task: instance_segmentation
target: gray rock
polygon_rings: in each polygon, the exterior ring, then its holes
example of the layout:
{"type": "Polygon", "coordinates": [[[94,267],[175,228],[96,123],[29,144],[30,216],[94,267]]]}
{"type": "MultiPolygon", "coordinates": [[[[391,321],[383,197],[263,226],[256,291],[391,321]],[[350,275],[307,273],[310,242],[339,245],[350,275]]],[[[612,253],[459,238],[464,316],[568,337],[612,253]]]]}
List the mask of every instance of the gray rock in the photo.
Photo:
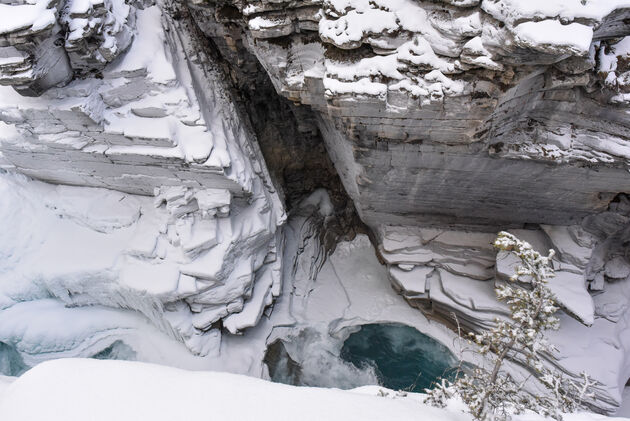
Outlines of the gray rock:
{"type": "Polygon", "coordinates": [[[630,276],[630,265],[624,257],[618,256],[613,258],[606,262],[605,267],[605,273],[609,278],[616,279],[624,279],[630,276]]]}

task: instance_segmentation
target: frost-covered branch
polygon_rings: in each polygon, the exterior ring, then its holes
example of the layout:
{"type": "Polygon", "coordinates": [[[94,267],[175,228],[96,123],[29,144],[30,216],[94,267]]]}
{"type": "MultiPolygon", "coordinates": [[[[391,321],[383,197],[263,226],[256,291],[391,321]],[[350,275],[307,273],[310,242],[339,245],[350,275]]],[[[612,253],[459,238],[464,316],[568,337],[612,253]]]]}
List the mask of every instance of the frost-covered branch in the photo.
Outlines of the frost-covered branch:
{"type": "Polygon", "coordinates": [[[558,309],[553,295],[547,284],[555,275],[551,263],[554,253],[553,249],[545,256],[534,250],[531,245],[506,232],[500,232],[494,243],[496,249],[513,253],[521,260],[508,284],[501,285],[495,289],[498,299],[505,302],[510,310],[510,320],[495,319],[495,327],[477,334],[471,334],[471,339],[478,347],[478,352],[490,362],[490,370],[476,368],[456,379],[453,383],[443,380],[432,390],[428,391],[427,403],[442,406],[452,395],[458,395],[468,406],[472,415],[478,420],[507,420],[511,413],[519,413],[529,410],[560,420],[562,412],[571,412],[581,407],[585,398],[592,397],[591,390],[595,384],[585,372],[581,380],[568,379],[544,365],[541,353],[554,351],[555,347],[546,340],[544,331],[558,329],[559,321],[555,314],[558,309]],[[518,383],[504,369],[504,363],[518,355],[522,358],[539,382],[549,390],[544,396],[534,396],[524,391],[525,381],[518,383]],[[530,284],[529,288],[520,287],[516,282],[530,284]]]}

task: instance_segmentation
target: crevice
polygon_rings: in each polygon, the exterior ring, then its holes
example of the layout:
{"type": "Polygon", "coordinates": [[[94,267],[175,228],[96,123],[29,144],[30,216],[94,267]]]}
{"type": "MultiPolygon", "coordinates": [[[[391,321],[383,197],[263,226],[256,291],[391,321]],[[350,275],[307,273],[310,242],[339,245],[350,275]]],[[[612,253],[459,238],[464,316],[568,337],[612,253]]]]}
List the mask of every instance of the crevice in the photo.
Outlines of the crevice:
{"type": "Polygon", "coordinates": [[[208,5],[200,6],[187,4],[186,11],[192,18],[198,36],[204,43],[209,54],[221,68],[230,87],[237,106],[248,120],[255,135],[274,183],[281,189],[287,211],[291,211],[305,197],[321,187],[328,191],[335,210],[334,222],[328,225],[323,242],[330,253],[338,241],[353,238],[358,233],[368,233],[367,229],[358,216],[353,203],[345,191],[338,174],[327,152],[322,136],[317,125],[314,112],[310,107],[296,105],[277,93],[269,76],[255,56],[244,45],[244,34],[240,24],[240,16],[227,14],[224,9],[208,5]],[[234,20],[225,19],[233,15],[234,20]]]}

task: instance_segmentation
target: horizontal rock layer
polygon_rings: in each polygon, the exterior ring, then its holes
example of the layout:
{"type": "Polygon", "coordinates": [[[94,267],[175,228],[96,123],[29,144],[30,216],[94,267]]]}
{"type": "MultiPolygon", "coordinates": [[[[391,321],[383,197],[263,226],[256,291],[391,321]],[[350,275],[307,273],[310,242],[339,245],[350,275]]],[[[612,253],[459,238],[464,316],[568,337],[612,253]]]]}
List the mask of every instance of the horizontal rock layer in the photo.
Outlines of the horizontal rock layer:
{"type": "Polygon", "coordinates": [[[314,110],[330,154],[363,220],[373,227],[379,223],[489,225],[534,222],[558,224],[575,223],[588,214],[605,209],[615,193],[629,191],[626,173],[628,154],[628,124],[618,74],[625,72],[623,66],[615,71],[608,63],[626,55],[617,38],[629,31],[620,21],[629,8],[623,1],[602,5],[578,3],[531,6],[516,1],[496,2],[371,2],[357,1],[246,2],[190,4],[199,25],[233,64],[238,67],[239,47],[253,52],[267,71],[279,93],[314,110]]]}
{"type": "MultiPolygon", "coordinates": [[[[138,311],[166,333],[183,342],[196,354],[218,354],[222,328],[234,334],[257,323],[265,309],[280,292],[282,259],[279,227],[285,219],[284,209],[247,122],[241,118],[223,82],[221,74],[204,55],[203,47],[183,21],[176,21],[158,5],[141,8],[125,6],[129,13],[116,28],[135,25],[132,45],[117,58],[97,63],[82,59],[82,66],[100,72],[98,78],[77,78],[65,86],[50,89],[37,98],[23,98],[9,87],[1,87],[0,138],[4,170],[18,172],[51,183],[78,186],[57,187],[4,175],[6,229],[17,223],[15,238],[26,238],[25,248],[36,255],[57,256],[57,268],[19,260],[5,262],[2,311],[8,312],[25,302],[52,296],[71,306],[101,305],[138,311]],[[28,227],[19,224],[19,197],[25,198],[32,206],[32,218],[48,220],[37,240],[31,238],[28,227]],[[74,254],[91,249],[105,253],[90,265],[82,260],[73,265],[74,254]],[[55,229],[67,235],[77,230],[77,238],[68,242],[55,238],[55,229]],[[37,204],[36,195],[43,195],[44,204],[37,204]]],[[[67,18],[109,22],[103,7],[111,12],[112,8],[99,2],[80,13],[67,4],[62,15],[67,18]]],[[[0,341],[16,346],[25,339],[14,332],[5,332],[0,341]]],[[[64,47],[73,61],[78,50],[67,43],[64,47]]],[[[6,244],[8,256],[14,244],[6,244]]]]}

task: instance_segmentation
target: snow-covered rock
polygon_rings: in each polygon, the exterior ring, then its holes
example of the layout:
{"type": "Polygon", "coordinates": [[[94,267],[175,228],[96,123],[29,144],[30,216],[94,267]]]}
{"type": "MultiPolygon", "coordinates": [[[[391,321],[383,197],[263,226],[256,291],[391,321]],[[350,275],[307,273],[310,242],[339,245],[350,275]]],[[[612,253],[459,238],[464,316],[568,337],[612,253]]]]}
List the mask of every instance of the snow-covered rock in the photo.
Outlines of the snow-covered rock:
{"type": "MultiPolygon", "coordinates": [[[[466,329],[481,329],[506,312],[494,295],[495,283],[509,275],[510,265],[490,247],[496,231],[507,228],[543,251],[553,248],[556,252],[555,292],[563,308],[582,333],[575,346],[590,357],[590,363],[609,389],[600,396],[602,409],[609,411],[621,401],[621,391],[630,374],[622,349],[628,350],[623,338],[628,297],[624,292],[627,284],[627,209],[629,143],[626,83],[629,3],[625,1],[577,1],[481,0],[477,1],[349,0],[190,2],[195,20],[239,78],[248,78],[254,62],[264,68],[277,92],[292,101],[309,107],[340,178],[362,221],[371,228],[392,285],[410,304],[444,321],[456,317],[466,329]],[[610,343],[610,367],[600,371],[596,362],[603,351],[593,351],[598,341],[610,343]]],[[[562,355],[556,362],[573,374],[580,364],[564,364],[562,355]]]]}
{"type": "MultiPolygon", "coordinates": [[[[1,313],[30,301],[53,297],[72,307],[99,305],[138,311],[173,338],[184,342],[192,352],[202,355],[219,352],[222,319],[233,333],[254,325],[279,291],[281,258],[278,248],[279,228],[285,219],[284,209],[247,124],[243,122],[216,68],[209,62],[192,61],[188,54],[203,54],[195,39],[156,5],[137,10],[124,3],[66,3],[64,19],[78,20],[81,13],[95,19],[85,24],[92,29],[79,35],[95,40],[102,29],[111,57],[101,48],[82,50],[65,45],[74,64],[75,58],[92,71],[100,70],[102,78],[76,79],[64,87],[53,88],[36,98],[24,98],[8,86],[0,88],[0,147],[6,169],[49,182],[78,186],[70,187],[55,186],[8,174],[0,174],[2,225],[6,240],[2,240],[1,313]],[[125,25],[127,12],[136,17],[135,34],[125,25]],[[116,28],[130,33],[117,39],[111,32],[116,28]],[[115,50],[122,55],[113,62],[115,50]]],[[[0,338],[27,354],[47,353],[23,337],[24,332],[13,330],[0,338]]],[[[72,354],[72,343],[51,351],[72,354]]],[[[98,346],[109,346],[117,337],[112,335],[98,346]]]]}
{"type": "Polygon", "coordinates": [[[136,6],[144,6],[141,2],[129,4],[121,0],[71,0],[3,2],[0,6],[0,85],[11,85],[22,94],[36,96],[41,94],[51,87],[62,86],[71,81],[74,73],[97,72],[127,49],[132,41],[136,6]]]}
{"type": "MultiPolygon", "coordinates": [[[[590,290],[597,289],[588,274],[598,262],[596,243],[609,244],[612,238],[594,236],[579,226],[546,226],[537,230],[511,229],[512,233],[542,251],[553,249],[557,251],[553,264],[557,275],[548,282],[559,304],[566,314],[562,316],[559,331],[549,333],[550,341],[558,346],[560,352],[550,357],[557,367],[574,376],[586,369],[604,385],[598,392],[598,406],[610,410],[621,403],[621,394],[629,377],[627,327],[630,279],[627,275],[602,284],[597,294],[591,295],[590,290]]],[[[455,328],[476,331],[492,325],[495,317],[505,317],[509,312],[505,305],[496,299],[495,286],[513,275],[520,261],[514,255],[492,250],[492,244],[495,234],[443,229],[385,226],[379,230],[380,255],[387,265],[389,278],[394,288],[399,291],[408,302],[430,317],[445,321],[455,328]]],[[[623,276],[627,264],[624,257],[604,257],[606,264],[599,270],[623,276]]]]}
{"type": "MultiPolygon", "coordinates": [[[[272,287],[280,282],[281,259],[270,257],[277,255],[275,225],[260,216],[261,208],[254,203],[234,216],[203,215],[190,190],[182,189],[189,197],[184,210],[177,213],[167,208],[173,201],[156,203],[149,197],[115,192],[100,188],[56,186],[5,174],[0,176],[2,230],[6,239],[0,247],[1,262],[0,318],[6,319],[0,341],[15,346],[26,355],[56,353],[75,355],[80,353],[75,342],[58,340],[59,349],[42,350],[42,339],[36,335],[31,339],[24,336],[36,332],[20,330],[18,320],[27,320],[13,312],[32,312],[31,317],[55,320],[59,310],[45,306],[37,311],[36,302],[54,297],[60,305],[82,308],[95,305],[135,310],[153,322],[155,326],[174,338],[185,342],[192,351],[199,354],[218,352],[220,334],[213,324],[227,317],[234,332],[257,323],[263,309],[270,304],[275,291],[272,287]],[[242,320],[227,316],[238,312],[242,320]],[[260,293],[269,298],[259,300],[260,293]]],[[[90,347],[104,348],[119,339],[112,329],[125,329],[125,323],[111,319],[102,339],[92,336],[90,347]]],[[[94,335],[101,329],[84,326],[85,334],[94,335]]]]}

